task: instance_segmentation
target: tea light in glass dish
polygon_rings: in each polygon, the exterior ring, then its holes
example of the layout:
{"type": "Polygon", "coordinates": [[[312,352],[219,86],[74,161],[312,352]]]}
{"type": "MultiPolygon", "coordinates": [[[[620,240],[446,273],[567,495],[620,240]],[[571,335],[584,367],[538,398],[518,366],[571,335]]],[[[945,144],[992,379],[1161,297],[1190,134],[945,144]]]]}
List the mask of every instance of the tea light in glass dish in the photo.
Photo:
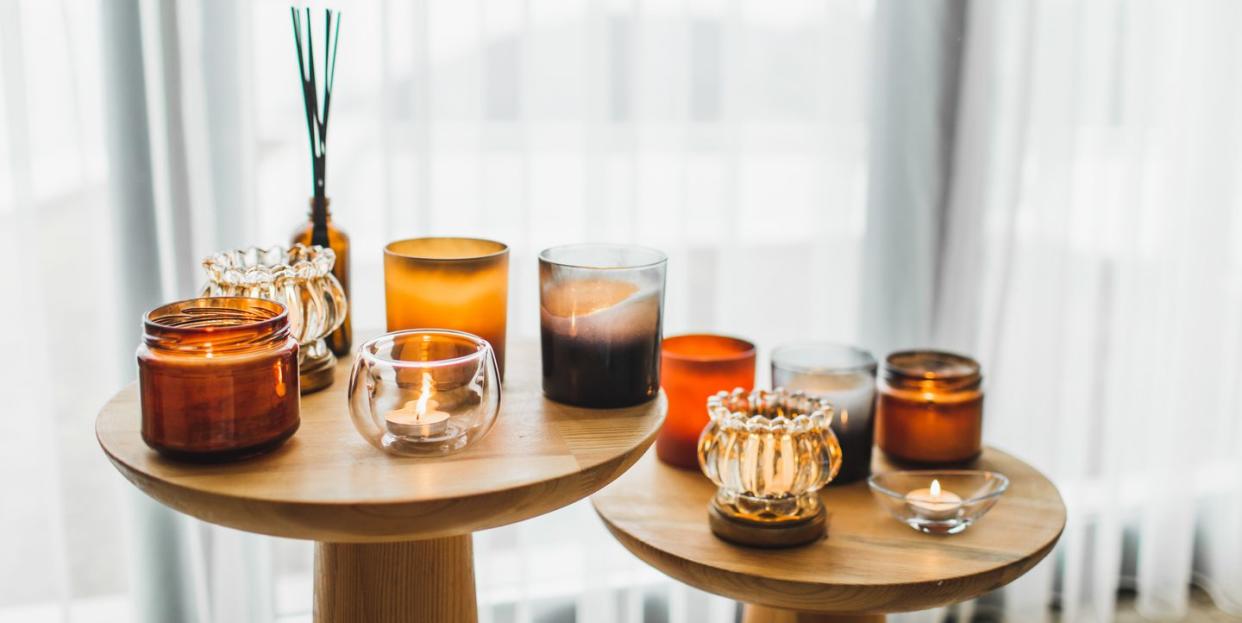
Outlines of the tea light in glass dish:
{"type": "Polygon", "coordinates": [[[499,412],[501,387],[494,351],[486,340],[467,333],[447,330],[412,330],[386,334],[361,345],[351,373],[348,396],[350,413],[356,429],[372,445],[389,453],[401,455],[434,455],[455,452],[478,440],[490,430],[499,412]]]}
{"type": "Polygon", "coordinates": [[[906,502],[911,508],[914,513],[931,519],[943,520],[954,516],[962,506],[962,499],[955,493],[942,489],[938,479],[933,479],[930,486],[926,488],[913,490],[906,494],[906,502]]]}
{"type": "Polygon", "coordinates": [[[400,408],[389,411],[385,416],[385,424],[388,431],[394,435],[402,437],[428,438],[443,435],[447,427],[449,416],[448,412],[438,410],[439,401],[433,399],[432,378],[430,374],[424,372],[422,385],[418,399],[408,401],[400,408]]]}
{"type": "Polygon", "coordinates": [[[896,519],[916,530],[929,534],[955,534],[963,531],[978,520],[997,503],[1009,486],[1009,480],[1000,473],[978,470],[941,470],[937,471],[896,471],[870,476],[868,483],[875,499],[896,519]]]}

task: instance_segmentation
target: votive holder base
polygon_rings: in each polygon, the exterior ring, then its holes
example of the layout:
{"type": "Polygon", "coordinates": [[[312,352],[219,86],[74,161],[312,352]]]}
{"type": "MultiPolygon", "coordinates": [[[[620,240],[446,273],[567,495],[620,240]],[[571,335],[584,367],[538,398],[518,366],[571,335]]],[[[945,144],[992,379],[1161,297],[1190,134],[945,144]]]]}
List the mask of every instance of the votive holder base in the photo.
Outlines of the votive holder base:
{"type": "Polygon", "coordinates": [[[333,383],[337,360],[324,339],[320,339],[309,346],[301,350],[299,360],[299,375],[301,391],[303,395],[315,392],[328,387],[333,383]]]}
{"type": "Polygon", "coordinates": [[[725,541],[744,546],[775,549],[802,546],[826,536],[826,512],[822,504],[818,504],[816,512],[809,516],[793,520],[775,521],[758,521],[742,518],[719,506],[719,500],[714,497],[708,508],[709,525],[714,535],[725,541]]]}

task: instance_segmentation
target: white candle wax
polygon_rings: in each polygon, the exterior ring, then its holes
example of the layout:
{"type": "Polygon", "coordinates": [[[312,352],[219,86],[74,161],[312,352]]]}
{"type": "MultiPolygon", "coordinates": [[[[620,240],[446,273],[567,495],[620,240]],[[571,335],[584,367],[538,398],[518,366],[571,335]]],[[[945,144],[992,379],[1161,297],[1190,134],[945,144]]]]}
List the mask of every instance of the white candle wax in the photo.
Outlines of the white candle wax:
{"type": "Polygon", "coordinates": [[[864,425],[871,416],[874,401],[875,389],[874,381],[867,375],[833,375],[817,373],[792,373],[788,378],[778,381],[788,389],[804,391],[808,394],[826,399],[833,404],[837,414],[836,419],[841,430],[849,430],[849,418],[854,418],[864,425]]]}
{"type": "MultiPolygon", "coordinates": [[[[393,434],[404,437],[428,437],[443,434],[446,428],[449,416],[446,412],[435,410],[425,413],[419,413],[415,406],[417,401],[409,401],[400,409],[389,411],[385,417],[387,429],[393,434]]],[[[434,401],[430,402],[434,405],[434,401]]]]}
{"type": "Polygon", "coordinates": [[[386,427],[392,434],[404,437],[429,437],[441,435],[445,432],[450,414],[436,409],[439,403],[431,397],[434,393],[431,375],[425,372],[423,376],[422,385],[418,398],[407,402],[400,408],[387,412],[385,416],[386,427]]]}
{"type": "Polygon", "coordinates": [[[942,520],[954,517],[962,505],[961,497],[950,491],[942,490],[938,480],[933,480],[930,487],[913,490],[906,494],[905,498],[908,506],[920,517],[936,520],[942,520]]]}

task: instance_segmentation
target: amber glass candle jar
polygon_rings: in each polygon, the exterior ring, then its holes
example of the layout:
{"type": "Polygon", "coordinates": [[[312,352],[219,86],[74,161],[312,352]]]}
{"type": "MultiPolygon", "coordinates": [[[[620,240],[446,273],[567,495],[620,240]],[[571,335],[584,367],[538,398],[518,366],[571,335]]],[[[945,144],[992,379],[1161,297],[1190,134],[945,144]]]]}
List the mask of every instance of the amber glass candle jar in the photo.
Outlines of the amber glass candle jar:
{"type": "Polygon", "coordinates": [[[292,335],[284,306],[273,301],[241,297],[214,297],[185,300],[159,307],[145,315],[143,344],[137,349],[142,415],[141,432],[145,443],[162,454],[179,459],[213,461],[241,458],[273,449],[292,436],[300,424],[299,405],[298,343],[292,335]]]}
{"type": "Polygon", "coordinates": [[[893,459],[906,462],[928,464],[962,463],[976,458],[982,450],[982,377],[979,364],[970,357],[932,350],[894,352],[887,357],[880,381],[875,435],[878,447],[893,459]]]}
{"type": "Polygon", "coordinates": [[[710,420],[707,409],[707,399],[721,391],[743,390],[748,392],[753,389],[755,373],[755,346],[750,342],[736,338],[717,335],[693,334],[670,337],[663,340],[661,351],[661,385],[668,399],[668,413],[656,441],[657,456],[664,462],[688,469],[699,469],[697,444],[701,433],[710,420]]]}
{"type": "Polygon", "coordinates": [[[476,335],[487,341],[494,351],[502,380],[504,375],[507,309],[509,248],[504,244],[484,239],[441,237],[432,237],[394,241],[385,247],[384,266],[387,327],[388,332],[416,329],[449,329],[476,335]]]}

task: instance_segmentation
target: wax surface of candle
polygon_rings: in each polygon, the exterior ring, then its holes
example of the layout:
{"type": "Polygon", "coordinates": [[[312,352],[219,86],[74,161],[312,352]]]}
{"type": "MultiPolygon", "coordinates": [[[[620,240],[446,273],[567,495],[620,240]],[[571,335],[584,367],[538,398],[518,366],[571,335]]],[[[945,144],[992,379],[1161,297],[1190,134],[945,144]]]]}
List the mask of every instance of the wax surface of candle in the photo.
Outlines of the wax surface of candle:
{"type": "Polygon", "coordinates": [[[450,415],[437,409],[439,402],[431,398],[434,393],[430,374],[424,373],[420,394],[416,400],[408,401],[399,409],[389,411],[385,417],[390,433],[406,436],[429,436],[441,434],[445,429],[450,415]]]}
{"type": "Polygon", "coordinates": [[[962,505],[961,497],[951,491],[943,490],[938,480],[934,479],[929,488],[910,491],[906,496],[906,503],[921,516],[932,519],[946,519],[954,516],[962,505]]]}

